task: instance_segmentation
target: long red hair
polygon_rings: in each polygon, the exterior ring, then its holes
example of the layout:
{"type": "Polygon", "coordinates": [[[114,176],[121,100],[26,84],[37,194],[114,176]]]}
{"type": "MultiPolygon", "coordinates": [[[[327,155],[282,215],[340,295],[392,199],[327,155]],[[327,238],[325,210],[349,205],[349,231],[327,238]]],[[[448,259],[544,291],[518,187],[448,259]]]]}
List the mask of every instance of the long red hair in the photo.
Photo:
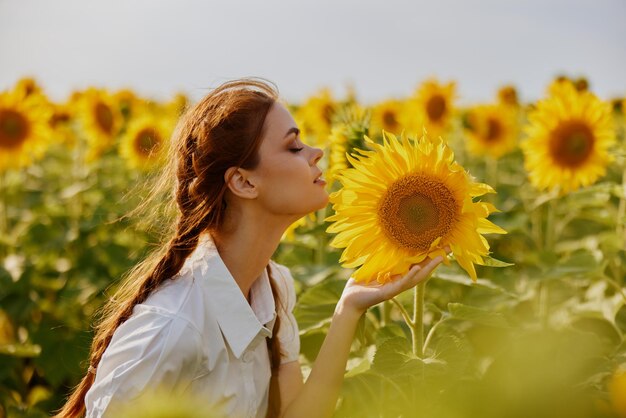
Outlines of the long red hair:
{"type": "MultiPolygon", "coordinates": [[[[222,224],[226,208],[225,196],[227,185],[224,177],[227,169],[234,166],[253,170],[259,161],[258,152],[264,131],[265,119],[271,107],[278,98],[277,90],[267,82],[256,79],[243,79],[226,82],[213,90],[182,116],[171,140],[169,163],[153,185],[150,198],[138,209],[142,210],[159,198],[164,191],[174,195],[167,212],[175,215],[165,234],[163,242],[142,261],[129,271],[118,289],[105,305],[96,327],[89,358],[89,368],[96,369],[116,329],[131,316],[134,306],[144,301],[162,282],[178,273],[187,258],[197,246],[201,232],[218,230],[222,224]]],[[[94,382],[95,374],[88,370],[55,417],[70,418],[82,416],[85,412],[84,397],[94,382]]],[[[280,324],[278,315],[272,337],[268,342],[272,373],[268,417],[277,416],[280,410],[280,393],[278,389],[277,372],[280,361],[280,347],[277,335],[280,324]]],[[[268,264],[267,269],[277,307],[280,306],[279,296],[268,264]]]]}

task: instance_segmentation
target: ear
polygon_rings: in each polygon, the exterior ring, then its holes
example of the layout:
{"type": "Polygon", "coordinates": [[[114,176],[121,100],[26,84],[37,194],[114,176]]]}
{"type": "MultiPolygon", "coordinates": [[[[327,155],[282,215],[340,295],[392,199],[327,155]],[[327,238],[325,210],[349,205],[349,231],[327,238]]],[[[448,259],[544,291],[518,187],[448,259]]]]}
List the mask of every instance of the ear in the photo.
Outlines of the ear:
{"type": "Polygon", "coordinates": [[[250,172],[244,169],[236,167],[230,167],[225,171],[224,179],[230,191],[235,195],[241,198],[248,199],[253,199],[257,197],[258,193],[258,189],[255,185],[250,172]]]}

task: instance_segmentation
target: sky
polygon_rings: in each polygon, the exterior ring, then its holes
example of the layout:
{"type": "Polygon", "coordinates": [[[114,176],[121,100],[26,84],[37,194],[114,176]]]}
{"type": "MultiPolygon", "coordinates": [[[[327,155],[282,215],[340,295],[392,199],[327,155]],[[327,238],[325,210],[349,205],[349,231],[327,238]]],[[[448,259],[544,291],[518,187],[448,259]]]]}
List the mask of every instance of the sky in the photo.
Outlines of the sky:
{"type": "Polygon", "coordinates": [[[626,94],[626,0],[353,0],[233,0],[227,1],[201,0],[0,0],[0,91],[11,87],[20,76],[35,76],[54,100],[62,100],[73,90],[93,85],[113,89],[131,87],[144,96],[164,99],[181,90],[196,99],[225,80],[254,75],[274,81],[285,100],[296,103],[324,87],[330,87],[336,98],[344,97],[350,85],[364,103],[410,95],[421,81],[433,76],[442,81],[456,81],[458,100],[467,104],[492,100],[499,85],[515,84],[523,101],[540,99],[549,81],[558,74],[588,77],[593,91],[604,99],[626,94]]]}

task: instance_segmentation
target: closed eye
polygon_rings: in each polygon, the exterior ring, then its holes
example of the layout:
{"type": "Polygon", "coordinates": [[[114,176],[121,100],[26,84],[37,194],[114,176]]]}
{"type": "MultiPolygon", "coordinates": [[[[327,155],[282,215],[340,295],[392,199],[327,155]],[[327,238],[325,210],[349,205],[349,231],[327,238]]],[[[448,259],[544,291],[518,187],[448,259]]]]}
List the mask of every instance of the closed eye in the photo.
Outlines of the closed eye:
{"type": "Polygon", "coordinates": [[[295,153],[297,153],[303,150],[304,148],[305,147],[302,147],[298,148],[290,148],[289,151],[295,153]]]}

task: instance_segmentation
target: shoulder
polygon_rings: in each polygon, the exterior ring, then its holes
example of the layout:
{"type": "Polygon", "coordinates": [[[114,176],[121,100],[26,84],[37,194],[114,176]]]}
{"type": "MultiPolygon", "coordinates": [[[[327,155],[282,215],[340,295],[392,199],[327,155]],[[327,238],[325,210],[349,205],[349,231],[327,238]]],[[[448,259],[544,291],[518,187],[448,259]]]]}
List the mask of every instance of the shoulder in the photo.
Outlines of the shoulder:
{"type": "Polygon", "coordinates": [[[102,359],[98,372],[106,374],[115,371],[116,375],[120,373],[120,367],[131,367],[134,362],[138,370],[153,367],[165,361],[181,367],[186,364],[198,365],[201,358],[202,347],[200,334],[195,326],[186,319],[152,307],[137,304],[130,318],[120,325],[115,331],[102,359]],[[146,366],[138,365],[146,362],[146,366]]]}
{"type": "Polygon", "coordinates": [[[197,329],[201,329],[203,315],[198,314],[205,311],[206,302],[198,285],[197,280],[192,274],[188,273],[183,275],[179,275],[164,281],[156,290],[151,293],[145,301],[135,306],[135,311],[146,312],[150,312],[154,315],[160,315],[164,317],[175,318],[181,321],[188,322],[191,327],[197,329]]]}

